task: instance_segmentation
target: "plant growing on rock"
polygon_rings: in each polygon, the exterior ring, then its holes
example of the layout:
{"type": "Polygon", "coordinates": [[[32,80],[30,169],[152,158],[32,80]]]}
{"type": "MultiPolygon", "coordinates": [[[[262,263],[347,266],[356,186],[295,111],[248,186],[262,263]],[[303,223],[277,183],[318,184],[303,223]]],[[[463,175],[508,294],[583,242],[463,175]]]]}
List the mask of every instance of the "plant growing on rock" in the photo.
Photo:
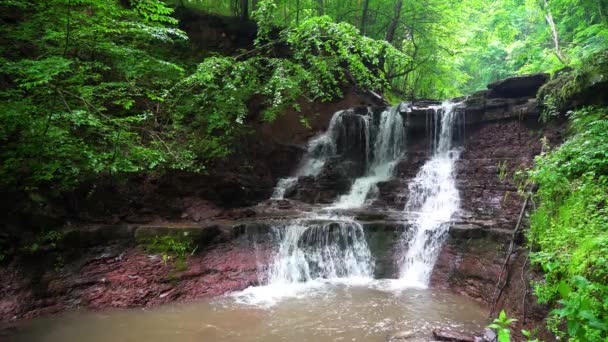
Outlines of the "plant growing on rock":
{"type": "Polygon", "coordinates": [[[505,311],[501,310],[498,317],[494,319],[492,324],[488,325],[488,329],[489,328],[496,330],[498,339],[499,342],[510,342],[511,331],[510,327],[512,323],[516,322],[518,319],[508,318],[505,311]]]}
{"type": "Polygon", "coordinates": [[[185,270],[187,267],[185,260],[188,255],[192,255],[196,250],[192,241],[178,238],[172,235],[164,235],[162,236],[155,236],[153,240],[148,244],[144,245],[144,249],[149,252],[160,254],[163,261],[166,265],[170,261],[174,260],[176,268],[180,271],[185,270]]]}
{"type": "Polygon", "coordinates": [[[571,136],[560,147],[537,157],[536,165],[529,173],[530,179],[539,186],[535,197],[539,207],[531,217],[531,225],[528,237],[532,250],[531,261],[541,267],[545,273],[544,281],[534,283],[534,289],[540,303],[553,303],[557,308],[551,312],[550,329],[559,336],[567,337],[571,341],[599,341],[608,338],[608,257],[608,191],[608,108],[585,108],[569,113],[571,136]]]}

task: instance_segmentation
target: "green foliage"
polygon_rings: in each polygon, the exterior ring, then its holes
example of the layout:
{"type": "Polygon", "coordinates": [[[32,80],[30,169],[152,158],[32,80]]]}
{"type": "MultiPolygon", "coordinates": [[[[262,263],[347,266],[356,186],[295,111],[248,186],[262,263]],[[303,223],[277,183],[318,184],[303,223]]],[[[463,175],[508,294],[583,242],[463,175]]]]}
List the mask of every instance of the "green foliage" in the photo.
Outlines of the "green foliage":
{"type": "Polygon", "coordinates": [[[184,259],[190,253],[194,252],[192,241],[178,238],[172,235],[164,235],[162,236],[156,236],[152,242],[144,246],[145,250],[151,253],[158,253],[162,255],[163,261],[167,262],[169,260],[173,257],[180,259],[184,259]]]}
{"type": "Polygon", "coordinates": [[[553,318],[551,328],[557,334],[564,334],[560,329],[560,323],[565,322],[567,326],[566,335],[573,341],[596,341],[608,338],[607,320],[608,312],[608,258],[608,110],[602,109],[586,108],[570,113],[572,136],[557,149],[538,157],[536,166],[530,172],[530,177],[539,187],[536,197],[540,205],[531,218],[531,228],[528,238],[535,251],[531,256],[532,262],[541,266],[545,273],[545,280],[534,285],[538,300],[543,303],[559,302],[558,308],[552,312],[553,318]]]}
{"type": "Polygon", "coordinates": [[[170,133],[158,127],[162,121],[161,113],[169,88],[184,75],[184,68],[164,58],[156,51],[161,44],[169,44],[186,39],[182,32],[165,24],[175,24],[176,20],[169,16],[172,10],[158,1],[146,0],[132,0],[130,8],[122,6],[119,1],[65,0],[55,0],[28,4],[18,1],[0,3],[1,13],[10,13],[19,9],[19,20],[1,26],[1,35],[12,44],[4,44],[0,50],[0,73],[6,85],[0,92],[0,187],[14,191],[36,192],[42,189],[57,192],[72,189],[82,181],[100,174],[112,174],[140,172],[167,162],[178,167],[190,162],[172,149],[167,137],[170,133]]]}
{"type": "Polygon", "coordinates": [[[22,249],[27,253],[34,254],[39,252],[43,248],[51,251],[56,250],[63,239],[63,235],[60,231],[50,230],[37,235],[36,239],[22,249]]]}
{"type": "Polygon", "coordinates": [[[467,22],[471,25],[464,32],[464,44],[461,68],[470,77],[464,87],[465,93],[485,88],[486,84],[511,75],[541,72],[554,73],[566,66],[578,68],[584,67],[590,57],[598,53],[605,52],[608,46],[608,24],[605,15],[608,5],[605,1],[577,0],[551,0],[546,2],[533,0],[503,0],[499,1],[470,1],[470,5],[472,15],[467,22]],[[559,46],[559,53],[556,49],[551,28],[547,19],[548,15],[554,20],[559,46]]]}
{"type": "Polygon", "coordinates": [[[534,338],[535,332],[533,331],[526,330],[522,330],[521,332],[524,337],[526,337],[527,341],[530,342],[541,342],[538,338],[534,338]]]}
{"type": "MultiPolygon", "coordinates": [[[[385,39],[412,59],[407,67],[387,65],[387,75],[392,86],[404,99],[427,97],[442,98],[466,94],[485,88],[487,84],[512,75],[539,72],[556,72],[565,66],[582,67],[590,56],[606,51],[608,44],[608,2],[593,0],[468,0],[455,2],[446,0],[418,0],[408,1],[386,0],[347,1],[339,0],[263,0],[249,6],[260,29],[260,37],[268,37],[274,26],[295,27],[314,17],[326,15],[335,21],[348,23],[357,28],[360,34],[378,40],[385,39]],[[394,24],[395,30],[392,36],[387,33],[394,24]]],[[[239,0],[215,2],[204,0],[178,1],[182,5],[224,15],[242,15],[243,9],[239,0]]]]}
{"type": "MultiPolygon", "coordinates": [[[[84,0],[54,0],[32,4],[21,1],[0,1],[2,13],[20,13],[0,29],[4,40],[12,42],[0,48],[0,72],[4,85],[0,91],[0,188],[13,192],[23,192],[31,196],[56,196],[100,175],[113,176],[146,172],[160,168],[203,170],[209,162],[229,155],[234,149],[240,136],[251,131],[248,122],[252,106],[261,107],[264,120],[270,121],[302,101],[327,101],[342,96],[341,88],[345,82],[354,82],[359,88],[381,91],[389,87],[388,70],[395,67],[405,68],[411,61],[408,56],[383,40],[376,40],[362,36],[355,27],[346,23],[335,23],[328,17],[308,16],[296,25],[273,30],[276,5],[271,1],[260,1],[254,15],[260,28],[255,50],[242,52],[235,56],[213,56],[205,59],[195,68],[175,59],[168,49],[178,47],[186,40],[185,34],[173,26],[178,22],[171,16],[174,11],[159,0],[102,1],[84,0]]],[[[307,121],[303,112],[301,121],[305,125],[307,121]]]]}
{"type": "Polygon", "coordinates": [[[498,339],[498,342],[509,342],[511,334],[510,327],[511,324],[517,321],[516,319],[508,318],[504,310],[501,310],[498,317],[494,319],[492,324],[488,325],[488,329],[489,328],[496,330],[498,339]]]}
{"type": "Polygon", "coordinates": [[[505,180],[507,177],[507,162],[506,160],[502,160],[504,161],[498,163],[498,173],[499,171],[498,177],[501,182],[505,180]]]}
{"type": "Polygon", "coordinates": [[[26,254],[33,255],[41,254],[50,256],[54,261],[54,269],[57,273],[64,266],[64,260],[62,248],[62,243],[65,235],[62,232],[54,230],[47,230],[39,233],[35,236],[33,240],[21,248],[21,251],[26,254]]]}
{"type": "Polygon", "coordinates": [[[375,40],[359,35],[355,27],[345,23],[333,23],[329,17],[314,17],[302,22],[298,27],[282,29],[275,40],[264,39],[264,44],[260,43],[253,54],[245,52],[239,56],[216,56],[208,58],[199,64],[195,72],[177,84],[172,92],[185,95],[177,97],[175,104],[178,114],[174,114],[174,123],[190,141],[199,143],[192,149],[199,155],[219,157],[229,155],[232,139],[247,131],[246,121],[251,101],[262,101],[264,106],[263,115],[264,120],[271,121],[291,107],[297,108],[297,101],[303,99],[307,101],[329,101],[342,95],[341,86],[350,80],[363,89],[379,90],[388,87],[384,69],[385,64],[409,63],[408,57],[384,41],[375,40]],[[282,44],[290,51],[283,57],[278,57],[273,47],[282,44]],[[199,108],[200,112],[188,111],[193,107],[199,108]]]}
{"type": "MultiPolygon", "coordinates": [[[[583,65],[567,72],[563,72],[543,86],[539,91],[537,98],[544,107],[541,118],[543,121],[547,121],[551,118],[569,109],[567,107],[573,98],[580,96],[599,82],[605,82],[608,78],[608,51],[602,51],[589,56],[585,60],[583,65]]],[[[586,94],[588,96],[594,94],[586,94]]]]}

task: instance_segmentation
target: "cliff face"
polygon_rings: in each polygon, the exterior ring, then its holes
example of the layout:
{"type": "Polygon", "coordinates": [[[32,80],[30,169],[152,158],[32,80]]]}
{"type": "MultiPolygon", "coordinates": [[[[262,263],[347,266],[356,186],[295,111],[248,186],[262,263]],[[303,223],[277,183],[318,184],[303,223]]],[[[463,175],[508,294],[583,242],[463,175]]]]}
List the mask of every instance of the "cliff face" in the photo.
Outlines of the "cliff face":
{"type": "MultiPolygon", "coordinates": [[[[278,177],[289,175],[305,151],[304,145],[311,136],[326,129],[333,112],[350,107],[378,106],[374,98],[350,91],[342,101],[304,108],[319,113],[307,129],[299,123],[298,112],[287,113],[272,124],[252,120],[255,133],[243,139],[243,147],[233,158],[219,163],[206,175],[182,173],[142,176],[126,183],[97,186],[94,192],[80,198],[72,209],[76,219],[88,224],[76,223],[67,227],[60,245],[64,264],[58,273],[54,271],[54,257],[47,257],[45,262],[34,262],[46,253],[40,250],[37,256],[15,260],[10,267],[2,269],[2,293],[6,294],[0,304],[2,321],[59,311],[76,305],[94,308],[140,306],[221,294],[259,283],[256,263],[266,263],[271,249],[268,236],[275,219],[288,219],[317,204],[330,202],[349,188],[355,173],[342,174],[325,171],[316,176],[302,179],[292,197],[299,200],[267,201],[278,177]],[[178,272],[158,258],[148,258],[139,245],[144,239],[167,235],[187,236],[198,246],[197,253],[188,260],[184,270],[178,272]],[[224,208],[258,204],[238,209],[224,208]],[[252,249],[255,240],[259,249],[252,249]]],[[[432,277],[432,285],[461,293],[489,305],[494,302],[496,287],[523,201],[517,193],[517,185],[511,176],[515,171],[529,167],[542,147],[541,138],[545,137],[550,145],[560,140],[560,123],[544,126],[539,124],[533,88],[520,97],[496,97],[499,90],[495,89],[455,101],[464,101],[454,140],[463,149],[456,166],[456,180],[462,201],[462,208],[455,220],[432,277]]],[[[379,190],[375,201],[368,209],[347,211],[363,225],[376,263],[376,277],[397,277],[396,255],[400,253],[399,237],[408,226],[401,213],[407,198],[407,185],[430,155],[428,127],[431,108],[438,102],[423,101],[400,105],[400,112],[408,129],[407,155],[396,166],[395,177],[378,185],[379,190]]],[[[509,282],[499,304],[523,315],[521,296],[525,295],[528,308],[533,301],[526,285],[530,276],[523,249],[516,248],[511,269],[524,269],[522,275],[507,273],[514,281],[509,282]]],[[[381,112],[382,106],[371,110],[361,108],[361,112],[381,112]]],[[[516,82],[529,82],[525,77],[516,82]]]]}

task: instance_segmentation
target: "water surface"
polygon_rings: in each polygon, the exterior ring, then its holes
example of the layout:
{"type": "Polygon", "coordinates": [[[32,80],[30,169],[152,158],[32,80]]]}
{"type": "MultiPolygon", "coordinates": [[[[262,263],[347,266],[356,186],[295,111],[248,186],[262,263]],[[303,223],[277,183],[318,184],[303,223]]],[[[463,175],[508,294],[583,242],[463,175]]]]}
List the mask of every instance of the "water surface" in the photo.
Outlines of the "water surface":
{"type": "Polygon", "coordinates": [[[278,341],[386,341],[387,336],[400,331],[410,331],[416,335],[418,340],[429,340],[431,330],[436,327],[451,328],[478,332],[485,323],[486,312],[475,303],[463,297],[438,291],[419,289],[402,289],[398,291],[388,291],[380,281],[374,285],[354,286],[326,283],[304,289],[293,296],[285,298],[271,306],[264,307],[245,304],[238,297],[228,296],[213,300],[163,306],[149,309],[115,310],[99,312],[80,311],[24,322],[19,328],[14,341],[71,342],[144,341],[148,342],[263,341],[271,342],[278,341]]]}

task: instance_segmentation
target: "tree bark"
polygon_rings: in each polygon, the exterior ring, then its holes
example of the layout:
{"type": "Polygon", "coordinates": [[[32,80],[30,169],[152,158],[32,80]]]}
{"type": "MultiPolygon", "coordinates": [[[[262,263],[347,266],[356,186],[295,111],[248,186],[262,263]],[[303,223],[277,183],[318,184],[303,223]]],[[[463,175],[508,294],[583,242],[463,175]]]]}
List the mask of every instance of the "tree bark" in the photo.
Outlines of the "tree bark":
{"type": "Polygon", "coordinates": [[[243,21],[247,21],[249,18],[249,0],[240,0],[241,19],[243,21]]]}
{"type": "Polygon", "coordinates": [[[369,0],[364,0],[363,7],[362,15],[360,23],[360,31],[361,35],[365,35],[365,27],[367,19],[369,6],[369,0]]]}
{"type": "Polygon", "coordinates": [[[395,35],[398,25],[400,18],[403,1],[401,0],[397,0],[395,4],[395,12],[388,29],[386,35],[385,40],[392,44],[394,40],[395,35]]]}
{"type": "Polygon", "coordinates": [[[559,37],[557,29],[549,7],[548,0],[544,0],[544,4],[545,18],[551,30],[553,43],[554,43],[555,54],[560,61],[565,64],[565,59],[560,47],[559,41],[559,37]]]}
{"type": "Polygon", "coordinates": [[[300,0],[296,0],[296,25],[299,25],[300,13],[300,0]]]}

